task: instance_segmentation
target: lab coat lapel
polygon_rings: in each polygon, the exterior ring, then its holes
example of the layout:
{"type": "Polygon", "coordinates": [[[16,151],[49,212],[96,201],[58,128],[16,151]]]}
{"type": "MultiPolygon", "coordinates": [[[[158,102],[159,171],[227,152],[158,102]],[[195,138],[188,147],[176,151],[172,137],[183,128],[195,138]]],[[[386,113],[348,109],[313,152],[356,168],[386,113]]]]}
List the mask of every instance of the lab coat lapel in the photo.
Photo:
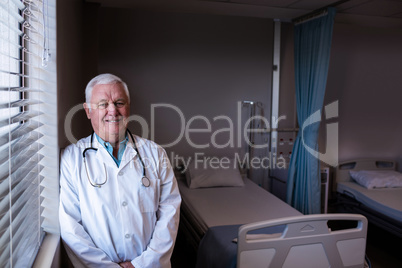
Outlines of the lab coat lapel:
{"type": "Polygon", "coordinates": [[[132,144],[131,139],[130,137],[130,141],[127,143],[126,148],[123,154],[123,156],[120,163],[120,167],[121,169],[125,167],[128,164],[136,157],[137,153],[133,146],[133,142],[132,144]]]}

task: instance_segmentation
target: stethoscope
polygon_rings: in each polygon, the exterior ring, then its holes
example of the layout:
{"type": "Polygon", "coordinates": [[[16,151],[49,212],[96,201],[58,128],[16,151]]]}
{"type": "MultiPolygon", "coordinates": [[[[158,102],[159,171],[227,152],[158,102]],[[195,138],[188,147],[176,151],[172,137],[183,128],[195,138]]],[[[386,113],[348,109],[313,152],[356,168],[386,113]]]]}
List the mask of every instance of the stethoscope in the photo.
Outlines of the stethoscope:
{"type": "MultiPolygon", "coordinates": [[[[91,146],[84,149],[83,154],[83,158],[86,172],[89,183],[94,187],[98,187],[99,188],[106,183],[108,179],[107,174],[106,166],[103,162],[105,171],[106,177],[104,182],[97,184],[99,183],[94,183],[90,178],[86,161],[85,155],[88,150],[93,150],[97,151],[99,149],[92,146],[93,141],[93,137],[94,133],[92,133],[91,136],[91,146]]],[[[141,179],[141,184],[145,187],[149,187],[151,183],[149,179],[146,176],[145,166],[141,156],[137,148],[136,143],[131,133],[127,128],[126,133],[130,134],[131,138],[133,142],[134,148],[138,156],[140,161],[143,168],[143,175],[141,179]]]]}

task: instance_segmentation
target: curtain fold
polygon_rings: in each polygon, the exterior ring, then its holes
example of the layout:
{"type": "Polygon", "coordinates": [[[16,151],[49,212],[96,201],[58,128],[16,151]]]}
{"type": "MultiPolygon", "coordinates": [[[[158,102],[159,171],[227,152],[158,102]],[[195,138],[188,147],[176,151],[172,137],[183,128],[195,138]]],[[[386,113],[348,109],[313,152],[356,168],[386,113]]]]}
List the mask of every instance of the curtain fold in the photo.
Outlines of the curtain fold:
{"type": "Polygon", "coordinates": [[[320,213],[321,208],[320,163],[319,159],[309,152],[310,150],[318,151],[318,140],[319,120],[317,121],[317,116],[321,116],[320,112],[323,105],[329,62],[333,28],[333,24],[336,11],[335,8],[328,8],[327,15],[295,25],[294,32],[296,98],[298,123],[300,130],[294,144],[293,150],[289,166],[289,170],[287,184],[287,203],[289,204],[304,214],[313,214],[320,213]]]}

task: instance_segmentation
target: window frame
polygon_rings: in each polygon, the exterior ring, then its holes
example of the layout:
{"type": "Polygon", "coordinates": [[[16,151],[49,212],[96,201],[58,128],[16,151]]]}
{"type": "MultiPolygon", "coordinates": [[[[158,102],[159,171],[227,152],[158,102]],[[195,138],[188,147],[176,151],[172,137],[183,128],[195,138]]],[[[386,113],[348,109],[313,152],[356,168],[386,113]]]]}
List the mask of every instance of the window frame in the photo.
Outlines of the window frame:
{"type": "Polygon", "coordinates": [[[56,52],[56,0],[5,0],[0,3],[0,12],[5,14],[7,18],[0,18],[0,41],[8,44],[4,46],[5,50],[0,46],[0,58],[8,59],[8,63],[0,64],[0,116],[4,112],[3,130],[0,124],[0,132],[5,152],[8,147],[8,156],[1,158],[0,166],[3,171],[4,176],[0,177],[1,199],[4,205],[1,211],[7,225],[0,225],[0,249],[0,267],[21,267],[25,266],[40,267],[52,267],[57,259],[59,245],[58,200],[59,189],[58,168],[59,153],[57,125],[57,87],[56,52]],[[34,162],[31,157],[27,158],[26,152],[34,152],[34,162]],[[21,167],[26,167],[27,173],[19,172],[21,167]],[[17,83],[11,84],[9,80],[14,77],[17,83]],[[27,250],[22,250],[27,244],[31,246],[27,250]],[[19,161],[21,156],[28,161],[19,161]],[[36,215],[30,219],[26,215],[36,215]],[[52,58],[47,52],[52,51],[52,58]],[[36,124],[33,129],[30,124],[36,124]],[[9,127],[16,124],[14,128],[9,127]],[[31,233],[29,228],[33,228],[31,233]]]}

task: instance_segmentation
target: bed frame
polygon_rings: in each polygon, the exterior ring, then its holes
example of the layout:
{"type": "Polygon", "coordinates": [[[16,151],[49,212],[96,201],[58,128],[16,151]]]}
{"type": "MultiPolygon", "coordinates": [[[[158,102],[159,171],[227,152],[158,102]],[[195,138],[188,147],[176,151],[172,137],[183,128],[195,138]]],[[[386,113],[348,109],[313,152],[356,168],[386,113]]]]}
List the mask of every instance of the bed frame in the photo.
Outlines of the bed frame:
{"type": "MultiPolygon", "coordinates": [[[[378,227],[402,238],[402,224],[399,222],[381,213],[381,211],[377,211],[359,202],[352,196],[337,192],[337,198],[336,207],[338,212],[351,213],[356,213],[364,215],[368,219],[369,223],[376,225],[378,227]]],[[[352,181],[349,174],[349,171],[370,170],[396,170],[396,161],[388,160],[359,159],[358,159],[340,163],[336,170],[336,182],[343,182],[352,181]]]]}
{"type": "MultiPolygon", "coordinates": [[[[214,219],[212,223],[210,216],[208,220],[202,219],[203,216],[193,211],[194,207],[190,200],[185,199],[189,194],[187,184],[183,175],[177,173],[176,177],[181,190],[182,198],[179,229],[183,233],[187,240],[192,246],[194,250],[198,251],[199,245],[204,236],[211,227],[227,225],[238,225],[252,222],[269,220],[278,217],[285,217],[302,215],[302,214],[275,196],[258,186],[248,179],[245,179],[245,183],[244,187],[215,187],[200,189],[191,189],[195,195],[202,199],[196,199],[202,203],[204,208],[206,205],[213,206],[217,202],[215,208],[211,207],[211,212],[207,212],[208,215],[215,215],[213,213],[218,213],[229,220],[219,220],[214,219]],[[241,201],[245,193],[256,194],[244,202],[241,201]],[[268,197],[263,199],[264,205],[260,204],[259,198],[262,192],[268,197]],[[253,213],[244,215],[237,213],[239,208],[244,214],[246,209],[248,211],[257,211],[253,213]],[[212,199],[202,201],[204,193],[207,196],[211,195],[212,199]],[[234,189],[227,197],[225,190],[234,189]],[[236,204],[232,203],[234,198],[239,202],[236,204]],[[215,199],[217,192],[221,198],[215,199]],[[280,204],[284,206],[278,211],[280,204]],[[258,207],[249,207],[257,204],[258,207]],[[257,212],[262,209],[262,213],[257,212]],[[254,192],[257,187],[258,191],[254,192]],[[240,204],[240,207],[235,206],[240,204]]],[[[206,212],[204,211],[204,217],[206,212]]]]}
{"type": "Polygon", "coordinates": [[[239,228],[237,262],[237,268],[284,267],[364,267],[367,229],[367,220],[363,215],[345,214],[321,214],[317,215],[306,215],[295,217],[291,217],[268,221],[254,223],[243,225],[239,228]],[[249,237],[247,233],[263,228],[276,226],[286,225],[285,230],[282,234],[262,236],[256,239],[249,237]],[[351,227],[333,231],[330,229],[328,223],[330,221],[340,221],[344,224],[348,221],[357,223],[351,227]]]}
{"type": "MultiPolygon", "coordinates": [[[[197,260],[196,267],[235,267],[239,268],[278,267],[363,267],[364,263],[367,229],[367,220],[363,215],[343,214],[323,214],[317,215],[287,214],[288,216],[277,216],[270,219],[256,221],[244,224],[233,223],[228,225],[214,225],[209,227],[202,221],[198,222],[197,216],[192,213],[190,207],[183,201],[181,207],[180,229],[187,241],[193,246],[197,253],[197,260]],[[344,221],[355,222],[352,227],[334,229],[329,223],[331,221],[344,221]],[[249,237],[255,237],[256,229],[266,228],[257,236],[264,238],[255,240],[249,237]],[[231,240],[237,236],[237,245],[231,240]],[[305,257],[313,253],[313,258],[305,257]]],[[[179,176],[179,181],[184,187],[184,181],[179,176]]]]}
{"type": "Polygon", "coordinates": [[[190,215],[189,209],[184,202],[182,202],[181,207],[180,219],[179,228],[186,238],[186,239],[190,244],[195,252],[197,251],[201,240],[205,234],[204,228],[201,226],[196,222],[187,216],[190,215]]]}

